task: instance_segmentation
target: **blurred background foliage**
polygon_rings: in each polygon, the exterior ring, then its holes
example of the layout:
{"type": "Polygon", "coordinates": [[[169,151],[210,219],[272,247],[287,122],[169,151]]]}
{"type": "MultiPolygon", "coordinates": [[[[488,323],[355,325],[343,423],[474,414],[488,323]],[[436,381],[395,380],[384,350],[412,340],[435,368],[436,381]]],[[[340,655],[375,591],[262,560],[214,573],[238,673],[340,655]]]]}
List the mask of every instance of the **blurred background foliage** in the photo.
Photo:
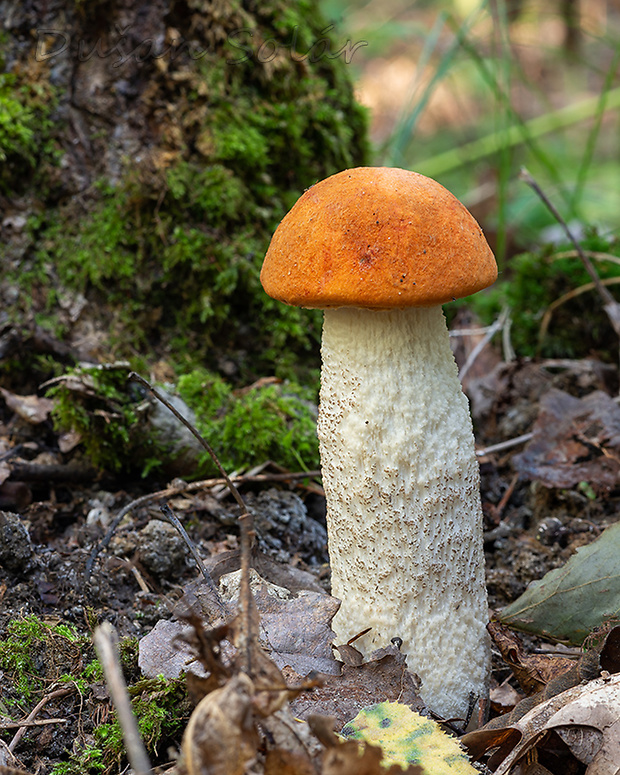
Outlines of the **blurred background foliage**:
{"type": "Polygon", "coordinates": [[[595,253],[597,270],[611,287],[619,278],[620,181],[620,4],[615,0],[507,0],[434,2],[322,0],[323,10],[359,45],[351,62],[358,99],[369,108],[373,163],[413,169],[438,180],[462,200],[480,222],[499,262],[501,278],[493,289],[468,301],[488,324],[505,307],[512,317],[512,338],[517,355],[617,358],[617,343],[581,263],[561,229],[537,195],[519,179],[519,169],[526,167],[547,193],[584,247],[595,253]]]}
{"type": "Polygon", "coordinates": [[[620,224],[620,188],[617,183],[620,146],[620,4],[611,0],[555,0],[515,0],[431,2],[322,0],[325,14],[338,21],[353,40],[368,42],[356,52],[351,64],[360,101],[370,108],[375,163],[412,168],[441,181],[475,213],[493,239],[500,263],[516,246],[524,247],[539,238],[541,229],[555,223],[535,195],[516,179],[520,166],[525,165],[554,198],[568,221],[575,220],[615,232],[620,224]]]}

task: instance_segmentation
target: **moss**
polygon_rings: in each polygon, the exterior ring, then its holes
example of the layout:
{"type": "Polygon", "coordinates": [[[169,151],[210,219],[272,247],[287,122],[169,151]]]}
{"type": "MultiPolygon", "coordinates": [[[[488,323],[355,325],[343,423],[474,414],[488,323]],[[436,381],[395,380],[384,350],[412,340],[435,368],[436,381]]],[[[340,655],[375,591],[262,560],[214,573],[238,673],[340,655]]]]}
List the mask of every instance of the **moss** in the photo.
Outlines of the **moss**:
{"type": "MultiPolygon", "coordinates": [[[[579,294],[552,308],[552,304],[592,281],[571,244],[558,248],[546,247],[535,253],[524,253],[511,259],[509,266],[500,279],[490,290],[467,299],[465,303],[473,307],[485,322],[489,323],[498,316],[503,308],[508,308],[512,319],[511,334],[512,344],[518,356],[566,357],[577,358],[597,354],[605,359],[617,360],[617,339],[594,290],[579,294]]],[[[592,229],[582,242],[583,249],[588,252],[620,257],[620,241],[606,239],[592,229]]],[[[594,260],[595,271],[603,279],[620,278],[620,266],[612,261],[594,260]]]]}
{"type": "Polygon", "coordinates": [[[51,681],[73,680],[70,674],[73,666],[80,661],[80,654],[90,640],[79,635],[73,627],[64,623],[49,624],[33,615],[20,619],[14,620],[7,625],[6,636],[0,643],[0,667],[5,673],[5,691],[3,698],[8,707],[18,707],[23,713],[35,694],[41,692],[46,682],[51,681]]]}
{"type": "MultiPolygon", "coordinates": [[[[25,172],[44,166],[45,161],[55,158],[54,144],[51,139],[53,126],[51,115],[56,103],[55,90],[43,80],[37,83],[28,80],[26,74],[0,73],[0,192],[13,195],[22,189],[22,180],[25,172]]],[[[36,178],[40,186],[43,176],[39,174],[36,178]]]]}
{"type": "MultiPolygon", "coordinates": [[[[93,658],[94,651],[90,637],[79,634],[72,626],[62,622],[51,625],[33,615],[8,623],[5,638],[0,641],[0,668],[3,672],[3,710],[20,717],[31,710],[34,695],[44,692],[50,683],[69,683],[76,688],[81,696],[76,699],[75,714],[68,713],[69,718],[79,718],[81,726],[85,723],[82,713],[82,704],[95,702],[92,688],[104,679],[99,660],[93,658]]],[[[121,663],[143,741],[154,760],[165,758],[169,744],[178,746],[190,712],[190,705],[183,679],[166,680],[162,677],[147,680],[141,676],[138,666],[138,642],[136,638],[123,638],[119,645],[121,663]]],[[[55,764],[52,775],[77,775],[119,772],[126,765],[122,735],[119,723],[115,719],[90,730],[90,720],[85,720],[88,728],[77,734],[72,750],[66,752],[66,761],[55,764]]]]}
{"type": "Polygon", "coordinates": [[[82,448],[93,465],[97,468],[112,471],[123,470],[127,473],[139,473],[141,469],[154,466],[151,458],[159,459],[161,450],[154,439],[143,432],[136,409],[141,396],[127,381],[128,371],[125,365],[113,368],[83,367],[69,370],[58,383],[48,389],[47,396],[54,399],[52,416],[56,430],[63,432],[71,431],[79,434],[82,448]]]}
{"type": "MultiPolygon", "coordinates": [[[[232,390],[231,386],[218,376],[203,369],[199,369],[179,378],[179,394],[197,414],[197,427],[214,448],[224,468],[229,471],[245,468],[271,459],[290,470],[309,470],[318,468],[319,462],[315,411],[316,393],[293,383],[275,384],[254,387],[240,393],[232,390]]],[[[209,457],[205,455],[204,464],[207,473],[217,473],[209,457]]]]}
{"type": "MultiPolygon", "coordinates": [[[[271,459],[288,469],[309,470],[319,468],[318,445],[316,434],[316,409],[318,373],[312,374],[314,387],[308,388],[292,382],[261,385],[235,392],[231,384],[215,373],[200,367],[180,377],[178,387],[180,395],[196,413],[198,428],[214,448],[225,468],[230,471],[248,467],[271,459]]],[[[127,378],[127,367],[122,365],[114,368],[84,367],[70,370],[46,394],[55,401],[52,414],[56,430],[78,432],[85,454],[96,468],[145,476],[168,461],[166,443],[142,420],[143,415],[138,408],[143,396],[127,378]]],[[[206,455],[194,475],[217,473],[210,457],[206,455]]]]}
{"type": "MultiPolygon", "coordinates": [[[[15,266],[13,277],[23,293],[15,308],[53,316],[62,293],[85,293],[90,303],[84,315],[95,315],[97,330],[108,331],[110,357],[170,358],[180,368],[204,364],[215,370],[223,356],[234,358],[239,384],[266,372],[291,377],[293,361],[302,353],[316,364],[318,356],[319,316],[288,309],[266,298],[259,281],[260,264],[275,226],[306,187],[336,171],[367,162],[366,113],[355,101],[344,57],[313,2],[291,4],[278,0],[259,5],[227,2],[214,18],[211,4],[194,1],[172,5],[166,25],[175,28],[190,47],[177,56],[147,59],[141,63],[141,84],[148,84],[148,99],[133,101],[136,124],[150,127],[141,152],[121,161],[121,170],[112,177],[102,165],[98,181],[75,196],[64,196],[29,220],[29,255],[15,266]],[[291,353],[288,362],[280,358],[284,346],[291,353]]],[[[104,159],[115,141],[106,125],[94,122],[89,139],[104,159]]],[[[99,15],[85,3],[80,14],[81,37],[97,40],[99,15]]],[[[32,119],[25,112],[22,145],[27,153],[32,119]]],[[[59,333],[68,330],[63,319],[59,333]]]]}
{"type": "MultiPolygon", "coordinates": [[[[184,679],[167,680],[162,676],[152,679],[140,679],[127,687],[140,734],[148,753],[154,758],[167,754],[167,748],[172,744],[178,744],[191,712],[184,679]]],[[[94,771],[107,773],[121,771],[126,758],[122,731],[117,720],[99,725],[95,731],[95,736],[98,746],[89,746],[71,754],[70,765],[96,767],[94,771]]],[[[59,771],[58,775],[77,775],[78,769],[73,770],[69,767],[66,771],[59,771]]]]}

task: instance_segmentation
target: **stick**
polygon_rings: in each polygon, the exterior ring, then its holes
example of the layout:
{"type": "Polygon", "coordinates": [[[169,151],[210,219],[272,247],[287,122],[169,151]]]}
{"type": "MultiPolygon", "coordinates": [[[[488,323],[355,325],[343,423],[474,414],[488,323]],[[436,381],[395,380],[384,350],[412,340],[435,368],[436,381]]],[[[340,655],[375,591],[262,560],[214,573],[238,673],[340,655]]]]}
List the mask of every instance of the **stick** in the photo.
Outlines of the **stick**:
{"type": "Polygon", "coordinates": [[[8,750],[12,753],[30,724],[36,717],[42,708],[51,700],[72,693],[75,689],[72,683],[71,685],[57,689],[44,697],[41,700],[30,713],[24,721],[22,726],[18,730],[8,746],[8,750]]]}
{"type": "Polygon", "coordinates": [[[616,334],[620,337],[620,306],[602,282],[595,270],[589,258],[583,250],[581,246],[568,227],[564,219],[527,169],[522,168],[519,177],[522,180],[532,188],[554,216],[575,248],[603,303],[604,309],[616,334]]]}
{"type": "Polygon", "coordinates": [[[103,669],[109,691],[115,708],[125,744],[128,758],[135,775],[153,775],[150,762],[139,732],[137,721],[133,711],[121,667],[117,649],[118,637],[115,629],[110,623],[105,622],[95,630],[94,637],[95,647],[103,669]]]}

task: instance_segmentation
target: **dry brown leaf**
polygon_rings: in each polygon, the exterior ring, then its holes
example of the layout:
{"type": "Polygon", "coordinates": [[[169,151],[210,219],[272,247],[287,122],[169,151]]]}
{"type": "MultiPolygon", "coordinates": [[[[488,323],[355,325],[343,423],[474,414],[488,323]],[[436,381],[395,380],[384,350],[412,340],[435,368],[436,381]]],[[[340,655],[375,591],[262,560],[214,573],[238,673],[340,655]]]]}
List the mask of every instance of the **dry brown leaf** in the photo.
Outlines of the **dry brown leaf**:
{"type": "MultiPolygon", "coordinates": [[[[303,694],[291,701],[292,712],[300,718],[306,718],[312,714],[320,714],[334,717],[339,728],[356,716],[361,709],[385,700],[398,701],[418,711],[424,709],[424,703],[418,698],[416,678],[407,668],[405,658],[394,645],[374,653],[370,660],[358,666],[352,665],[343,665],[341,676],[325,675],[321,676],[323,685],[317,688],[310,694],[303,694]]],[[[284,671],[289,681],[294,680],[294,676],[284,671]]]]}
{"type": "Polygon", "coordinates": [[[260,724],[261,731],[266,732],[269,743],[269,748],[265,765],[265,775],[284,775],[289,772],[293,775],[316,775],[317,771],[315,765],[323,751],[321,744],[311,732],[309,726],[295,718],[291,712],[289,706],[285,706],[267,718],[261,719],[260,724]]]}
{"type": "Polygon", "coordinates": [[[543,689],[551,680],[560,676],[575,666],[575,661],[566,657],[537,654],[528,654],[524,649],[521,640],[515,632],[496,621],[491,621],[487,628],[504,661],[510,666],[520,686],[525,694],[530,695],[543,689]]]}
{"type": "Polygon", "coordinates": [[[317,775],[317,771],[314,765],[303,756],[287,750],[273,749],[267,752],[264,765],[264,775],[317,775]]]}
{"type": "Polygon", "coordinates": [[[339,606],[339,602],[328,595],[307,591],[298,592],[298,596],[287,600],[275,599],[263,586],[255,595],[257,607],[260,612],[261,624],[260,636],[264,639],[274,661],[280,668],[290,666],[300,675],[305,676],[314,671],[333,674],[339,673],[339,666],[334,658],[331,648],[333,633],[331,629],[331,621],[339,606]]]}
{"type": "Polygon", "coordinates": [[[513,727],[520,735],[520,739],[496,770],[494,775],[507,775],[517,763],[531,755],[551,730],[561,732],[575,758],[587,764],[586,775],[620,775],[620,674],[599,678],[584,685],[576,686],[538,706],[517,722],[513,727]],[[584,733],[590,738],[587,742],[580,740],[584,733]],[[577,735],[566,734],[567,730],[578,731],[577,735]]]}
{"type": "Polygon", "coordinates": [[[494,716],[508,713],[523,699],[523,695],[508,683],[504,681],[501,685],[491,688],[490,693],[491,712],[494,716]]]}
{"type": "Polygon", "coordinates": [[[5,461],[0,461],[0,485],[2,484],[10,477],[12,470],[8,463],[5,461]]]}
{"type": "Polygon", "coordinates": [[[327,750],[324,755],[322,764],[321,775],[397,775],[397,773],[406,773],[406,775],[423,775],[423,770],[418,765],[410,765],[405,771],[399,765],[392,765],[388,768],[381,767],[381,760],[383,755],[380,747],[349,741],[338,746],[327,750]]]}
{"type": "Polygon", "coordinates": [[[595,391],[582,398],[576,398],[558,389],[550,389],[541,399],[539,415],[534,427],[532,440],[523,452],[513,457],[513,462],[517,471],[529,478],[538,480],[549,487],[571,487],[585,480],[598,492],[607,492],[618,483],[620,476],[620,407],[603,391],[595,391]]]}
{"type": "Polygon", "coordinates": [[[491,762],[500,762],[517,743],[521,737],[517,726],[520,720],[548,702],[559,696],[569,689],[600,676],[601,662],[612,663],[616,644],[616,630],[620,631],[620,628],[614,628],[599,643],[584,654],[579,661],[568,670],[549,681],[543,690],[519,702],[510,713],[494,718],[483,727],[467,734],[461,739],[461,743],[465,746],[473,760],[479,760],[489,750],[500,747],[498,752],[492,756],[491,762]],[[611,657],[607,654],[611,651],[611,657]]]}
{"type": "Polygon", "coordinates": [[[411,765],[405,769],[394,763],[388,767],[380,766],[383,755],[382,749],[366,742],[354,741],[343,741],[334,734],[334,726],[338,723],[335,718],[317,714],[308,716],[308,724],[312,731],[326,748],[322,758],[321,775],[424,775],[423,769],[418,765],[411,765]]]}
{"type": "Polygon", "coordinates": [[[23,396],[12,393],[4,388],[0,388],[0,393],[3,397],[8,407],[24,420],[31,424],[39,424],[48,419],[54,405],[52,399],[43,398],[33,395],[23,396]]]}
{"type": "Polygon", "coordinates": [[[257,751],[258,738],[254,724],[252,702],[254,694],[254,686],[252,681],[245,673],[240,673],[229,680],[226,685],[212,692],[202,699],[192,714],[184,734],[181,751],[182,757],[182,766],[188,775],[244,775],[249,762],[254,759],[257,751]]]}
{"type": "Polygon", "coordinates": [[[82,439],[82,434],[74,430],[70,430],[59,434],[58,439],[58,447],[63,454],[71,451],[81,443],[82,439]]]}

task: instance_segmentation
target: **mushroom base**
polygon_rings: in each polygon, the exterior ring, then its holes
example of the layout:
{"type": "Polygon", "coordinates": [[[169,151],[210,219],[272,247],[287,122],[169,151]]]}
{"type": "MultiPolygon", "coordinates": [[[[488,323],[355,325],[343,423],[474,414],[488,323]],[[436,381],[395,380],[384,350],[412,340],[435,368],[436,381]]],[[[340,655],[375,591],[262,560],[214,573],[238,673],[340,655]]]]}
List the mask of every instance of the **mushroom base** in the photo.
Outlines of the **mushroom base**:
{"type": "Polygon", "coordinates": [[[381,311],[344,308],[325,310],[322,346],[323,361],[318,428],[327,513],[333,595],[343,601],[333,624],[339,643],[345,642],[370,626],[373,630],[354,643],[366,655],[400,636],[409,668],[422,678],[421,696],[430,708],[446,717],[465,717],[471,698],[488,695],[489,654],[479,473],[467,400],[462,392],[442,310],[436,307],[381,311]]]}

